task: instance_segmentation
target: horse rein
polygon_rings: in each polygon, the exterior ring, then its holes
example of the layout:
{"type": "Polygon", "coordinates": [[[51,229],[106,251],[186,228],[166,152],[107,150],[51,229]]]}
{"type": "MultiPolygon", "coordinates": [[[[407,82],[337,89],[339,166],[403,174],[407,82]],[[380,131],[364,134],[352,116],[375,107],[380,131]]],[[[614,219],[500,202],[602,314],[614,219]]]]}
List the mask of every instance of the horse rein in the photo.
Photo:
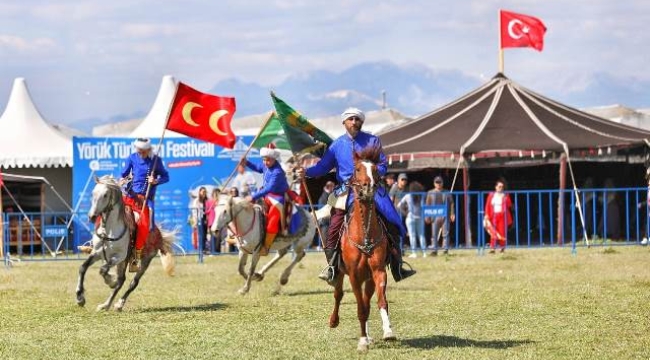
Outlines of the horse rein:
{"type": "MultiPolygon", "coordinates": [[[[103,210],[100,214],[100,227],[106,228],[106,219],[113,210],[115,206],[119,203],[119,198],[114,201],[114,191],[109,184],[103,184],[108,187],[110,191],[109,199],[109,203],[103,210]]],[[[95,233],[101,240],[110,242],[119,240],[123,237],[129,227],[124,224],[123,229],[119,236],[113,238],[105,234],[100,234],[97,232],[99,227],[95,227],[95,233]]]]}
{"type": "Polygon", "coordinates": [[[249,228],[242,234],[240,234],[235,219],[236,216],[244,210],[243,206],[237,213],[233,213],[232,206],[233,208],[232,199],[231,200],[228,208],[229,210],[228,214],[230,218],[227,226],[228,228],[233,234],[237,239],[240,245],[242,244],[241,239],[249,233],[253,228],[257,218],[257,211],[254,211],[253,220],[251,223],[249,228]],[[230,226],[234,223],[234,228],[230,226]]]}
{"type": "Polygon", "coordinates": [[[371,225],[371,218],[374,208],[374,191],[377,186],[376,184],[371,186],[369,185],[363,185],[357,182],[355,178],[350,184],[350,186],[354,192],[355,196],[355,201],[364,202],[368,203],[368,209],[366,219],[362,221],[362,226],[365,222],[365,226],[363,226],[363,244],[359,244],[354,241],[350,242],[361,251],[369,256],[373,249],[378,245],[381,240],[381,238],[377,241],[371,242],[369,236],[371,225]],[[373,194],[369,201],[367,200],[362,200],[359,198],[358,189],[358,188],[362,187],[366,187],[367,194],[373,194]],[[371,193],[370,190],[374,190],[371,193]]]}

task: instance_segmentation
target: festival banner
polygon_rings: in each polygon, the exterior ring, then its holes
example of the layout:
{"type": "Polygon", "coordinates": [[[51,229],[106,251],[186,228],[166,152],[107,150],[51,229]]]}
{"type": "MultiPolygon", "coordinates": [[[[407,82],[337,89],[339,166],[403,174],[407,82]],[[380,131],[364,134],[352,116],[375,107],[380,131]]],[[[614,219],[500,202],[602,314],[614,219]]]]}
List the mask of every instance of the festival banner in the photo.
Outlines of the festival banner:
{"type": "MultiPolygon", "coordinates": [[[[192,231],[187,221],[192,214],[191,207],[199,188],[205,186],[209,195],[216,186],[221,186],[235,168],[237,163],[253,140],[252,136],[238,137],[233,149],[225,149],[214,144],[190,138],[181,137],[163,139],[159,153],[170,176],[170,181],[157,187],[155,202],[155,221],[158,226],[170,230],[178,227],[180,231],[177,238],[177,244],[186,251],[194,251],[191,236],[192,231]]],[[[86,215],[91,205],[92,191],[95,184],[93,177],[108,175],[119,178],[127,157],[134,151],[132,138],[107,138],[73,137],[73,204],[78,204],[77,216],[74,223],[75,239],[74,248],[85,243],[91,239],[91,235],[79,222],[88,220],[86,215]]],[[[249,159],[259,159],[259,151],[253,149],[247,154],[249,159]]],[[[154,143],[154,151],[158,147],[154,143]]]]}

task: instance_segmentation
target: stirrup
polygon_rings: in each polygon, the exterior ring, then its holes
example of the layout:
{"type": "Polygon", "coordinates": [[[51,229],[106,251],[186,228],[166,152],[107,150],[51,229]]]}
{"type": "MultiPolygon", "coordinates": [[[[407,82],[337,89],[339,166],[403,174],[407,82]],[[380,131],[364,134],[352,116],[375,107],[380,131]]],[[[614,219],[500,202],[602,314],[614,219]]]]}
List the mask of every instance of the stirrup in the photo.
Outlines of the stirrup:
{"type": "Polygon", "coordinates": [[[336,275],[336,271],[334,267],[330,265],[327,265],[321,272],[318,277],[323,280],[327,282],[329,285],[333,286],[335,285],[336,275]]]}

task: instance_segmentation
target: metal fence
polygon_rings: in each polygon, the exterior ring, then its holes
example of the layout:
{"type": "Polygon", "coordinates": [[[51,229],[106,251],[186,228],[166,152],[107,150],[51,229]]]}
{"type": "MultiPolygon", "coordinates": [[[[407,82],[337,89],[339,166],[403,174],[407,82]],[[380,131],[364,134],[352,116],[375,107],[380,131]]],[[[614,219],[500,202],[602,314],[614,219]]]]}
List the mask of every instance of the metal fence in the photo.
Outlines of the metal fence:
{"type": "MultiPolygon", "coordinates": [[[[605,189],[581,189],[578,194],[571,190],[530,190],[505,192],[511,197],[513,221],[506,234],[507,247],[581,246],[585,244],[585,232],[591,245],[635,244],[647,237],[649,224],[648,188],[609,188],[605,189]],[[578,198],[582,211],[578,211],[578,198]]],[[[74,225],[67,226],[74,214],[59,212],[55,213],[3,213],[5,255],[27,260],[78,259],[86,256],[79,253],[78,246],[88,244],[92,227],[85,214],[76,214],[74,225]]],[[[449,192],[455,205],[455,222],[450,221],[450,214],[437,212],[441,209],[424,206],[429,215],[434,214],[442,215],[449,226],[449,249],[484,249],[489,239],[484,228],[483,219],[486,199],[489,191],[449,192]]],[[[222,241],[205,242],[205,234],[202,228],[190,225],[197,213],[196,209],[157,208],[156,215],[172,212],[174,217],[180,216],[189,221],[178,231],[176,253],[198,255],[200,261],[205,254],[231,253],[236,250],[231,246],[225,246],[222,241]]],[[[423,223],[419,227],[426,239],[426,250],[416,243],[416,250],[428,251],[441,246],[442,237],[434,236],[431,225],[423,223]]],[[[411,240],[407,236],[402,246],[408,251],[411,247],[411,240]]],[[[423,206],[427,193],[419,193],[423,206]]],[[[313,248],[317,248],[319,241],[316,237],[313,248]]]]}

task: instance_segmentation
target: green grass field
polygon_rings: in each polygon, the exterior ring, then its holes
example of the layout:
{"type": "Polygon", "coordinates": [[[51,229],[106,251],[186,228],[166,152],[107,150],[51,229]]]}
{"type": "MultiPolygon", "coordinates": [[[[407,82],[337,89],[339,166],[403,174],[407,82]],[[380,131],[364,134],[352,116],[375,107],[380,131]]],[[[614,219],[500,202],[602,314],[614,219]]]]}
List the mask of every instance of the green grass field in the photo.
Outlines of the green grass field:
{"type": "Polygon", "coordinates": [[[650,248],[635,246],[580,248],[574,257],[569,248],[507,250],[505,254],[477,256],[476,251],[456,251],[447,257],[408,259],[420,273],[396,285],[390,280],[388,292],[391,319],[398,341],[381,342],[381,321],[374,300],[371,315],[371,335],[377,339],[367,354],[358,354],[356,348],[359,332],[354,296],[348,292],[343,299],[340,327],[328,329],[327,321],[333,302],[330,288],[316,277],[325,260],[321,252],[308,254],[279,295],[273,295],[281,268],[289,264],[286,258],[244,297],[236,293],[244,281],[236,272],[237,257],[233,256],[209,257],[204,264],[198,264],[195,257],[177,258],[176,277],[165,277],[157,259],[127,303],[124,312],[96,312],[94,308],[108,296],[108,289],[99,277],[97,264],[89,270],[86,283],[86,308],[76,306],[74,294],[79,261],[22,262],[7,270],[0,268],[0,359],[346,359],[360,357],[370,359],[650,359],[650,248]]]}

